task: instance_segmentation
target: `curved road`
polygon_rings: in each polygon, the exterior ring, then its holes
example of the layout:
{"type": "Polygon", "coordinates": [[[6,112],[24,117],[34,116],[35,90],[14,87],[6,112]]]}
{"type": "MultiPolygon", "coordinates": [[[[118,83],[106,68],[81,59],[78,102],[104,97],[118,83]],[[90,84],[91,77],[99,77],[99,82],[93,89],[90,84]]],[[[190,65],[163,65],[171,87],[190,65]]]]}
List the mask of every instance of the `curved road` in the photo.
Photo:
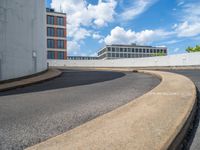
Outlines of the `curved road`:
{"type": "MultiPolygon", "coordinates": [[[[195,131],[196,129],[195,133],[192,133],[195,135],[192,135],[192,139],[189,139],[192,141],[188,141],[191,143],[190,148],[190,150],[200,150],[200,126],[199,122],[200,118],[200,111],[199,109],[197,116],[196,124],[195,127],[195,131]]],[[[200,90],[200,70],[170,70],[170,72],[172,72],[184,75],[190,78],[195,84],[198,89],[199,92],[200,90]]],[[[200,94],[199,97],[200,99],[200,94]]]]}
{"type": "Polygon", "coordinates": [[[9,149],[23,149],[46,139],[62,133],[98,116],[110,111],[132,100],[137,97],[142,95],[154,87],[160,82],[157,78],[141,73],[122,73],[116,72],[94,71],[86,71],[64,70],[62,76],[46,82],[1,93],[0,94],[0,149],[6,150],[9,149]]]}

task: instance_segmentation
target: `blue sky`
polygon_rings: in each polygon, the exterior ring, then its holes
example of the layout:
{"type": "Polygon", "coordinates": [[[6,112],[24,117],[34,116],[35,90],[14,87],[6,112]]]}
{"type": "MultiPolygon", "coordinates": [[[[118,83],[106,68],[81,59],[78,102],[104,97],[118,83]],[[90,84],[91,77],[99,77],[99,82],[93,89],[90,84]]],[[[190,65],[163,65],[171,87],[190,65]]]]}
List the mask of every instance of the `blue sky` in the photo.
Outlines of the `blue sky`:
{"type": "Polygon", "coordinates": [[[200,0],[46,0],[47,7],[51,7],[56,9],[56,11],[67,12],[67,23],[68,55],[82,55],[95,56],[97,51],[106,44],[128,44],[135,43],[144,45],[161,46],[167,46],[169,54],[185,53],[186,46],[195,46],[196,44],[200,44],[200,0]]]}

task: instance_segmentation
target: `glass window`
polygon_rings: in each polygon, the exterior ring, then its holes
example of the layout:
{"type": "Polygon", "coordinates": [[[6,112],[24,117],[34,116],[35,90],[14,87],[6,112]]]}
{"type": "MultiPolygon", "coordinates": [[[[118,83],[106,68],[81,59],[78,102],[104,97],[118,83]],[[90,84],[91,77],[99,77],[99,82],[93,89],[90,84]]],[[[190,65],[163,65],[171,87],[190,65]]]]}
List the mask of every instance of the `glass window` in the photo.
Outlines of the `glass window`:
{"type": "Polygon", "coordinates": [[[64,48],[64,40],[58,40],[57,43],[57,48],[64,48]]]}
{"type": "Polygon", "coordinates": [[[128,52],[131,52],[131,48],[128,48],[128,52]]]}
{"type": "Polygon", "coordinates": [[[112,48],[112,52],[115,52],[115,48],[112,48]]]}
{"type": "Polygon", "coordinates": [[[147,49],[147,53],[149,53],[149,49],[147,49]]]}
{"type": "Polygon", "coordinates": [[[126,54],[125,52],[124,57],[127,58],[127,53],[126,54]]]}
{"type": "Polygon", "coordinates": [[[127,48],[124,48],[124,52],[127,52],[127,48]]]}
{"type": "Polygon", "coordinates": [[[47,48],[54,48],[55,47],[54,44],[54,40],[52,39],[48,39],[47,42],[47,48]]]}
{"type": "Polygon", "coordinates": [[[54,23],[54,16],[52,16],[48,15],[47,18],[47,24],[49,24],[53,25],[54,23]]]}
{"type": "Polygon", "coordinates": [[[120,52],[123,52],[123,48],[120,48],[120,52]]]}
{"type": "Polygon", "coordinates": [[[119,48],[116,48],[116,52],[119,52],[119,48]]]}
{"type": "Polygon", "coordinates": [[[55,57],[55,55],[53,51],[48,51],[47,54],[47,58],[50,59],[55,59],[54,55],[55,57]]]}
{"type": "Polygon", "coordinates": [[[132,48],[132,52],[134,52],[134,48],[132,48]]]}
{"type": "Polygon", "coordinates": [[[142,49],[139,49],[140,54],[142,51],[142,49]]]}
{"type": "Polygon", "coordinates": [[[145,49],[143,49],[143,53],[145,53],[145,49]]]}
{"type": "Polygon", "coordinates": [[[109,46],[108,49],[109,53],[111,50],[111,48],[109,46]]]}
{"type": "Polygon", "coordinates": [[[57,36],[60,37],[64,37],[64,29],[60,28],[57,28],[57,36]]]}
{"type": "Polygon", "coordinates": [[[54,36],[54,28],[50,27],[48,27],[47,30],[47,36],[54,36]]]}
{"type": "Polygon", "coordinates": [[[138,49],[136,49],[136,52],[138,52],[138,49]]]}
{"type": "Polygon", "coordinates": [[[116,57],[119,57],[119,53],[116,53],[116,57]]]}
{"type": "Polygon", "coordinates": [[[123,54],[121,52],[120,54],[120,58],[123,58],[123,54]]]}
{"type": "Polygon", "coordinates": [[[116,57],[116,54],[114,53],[112,53],[112,57],[116,57]]]}
{"type": "Polygon", "coordinates": [[[111,57],[111,53],[108,53],[108,57],[111,57]]]}
{"type": "Polygon", "coordinates": [[[64,25],[64,17],[57,17],[57,25],[65,26],[64,25]]]}
{"type": "Polygon", "coordinates": [[[60,51],[58,53],[58,59],[64,59],[64,52],[60,51]]]}

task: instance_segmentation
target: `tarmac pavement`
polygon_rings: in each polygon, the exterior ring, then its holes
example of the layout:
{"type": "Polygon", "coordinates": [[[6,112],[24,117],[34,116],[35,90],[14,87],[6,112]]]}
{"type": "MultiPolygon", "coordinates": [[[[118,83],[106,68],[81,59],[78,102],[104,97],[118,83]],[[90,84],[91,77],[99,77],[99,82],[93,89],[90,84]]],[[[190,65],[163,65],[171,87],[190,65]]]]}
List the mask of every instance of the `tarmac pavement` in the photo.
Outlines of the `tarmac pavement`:
{"type": "Polygon", "coordinates": [[[26,87],[0,93],[1,97],[0,98],[0,149],[4,150],[11,149],[17,150],[25,148],[67,131],[92,119],[96,117],[112,110],[144,94],[160,83],[159,79],[150,75],[139,73],[125,73],[101,71],[82,71],[64,70],[64,73],[59,77],[52,80],[26,87]]]}

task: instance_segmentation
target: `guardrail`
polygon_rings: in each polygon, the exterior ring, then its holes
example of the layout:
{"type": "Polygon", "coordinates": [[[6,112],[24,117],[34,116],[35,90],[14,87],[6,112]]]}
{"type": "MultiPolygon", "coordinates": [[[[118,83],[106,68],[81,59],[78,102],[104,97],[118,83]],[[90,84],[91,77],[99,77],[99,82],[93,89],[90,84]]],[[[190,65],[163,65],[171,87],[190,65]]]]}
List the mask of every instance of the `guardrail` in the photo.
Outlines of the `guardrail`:
{"type": "Polygon", "coordinates": [[[135,68],[142,67],[172,67],[183,66],[181,67],[188,66],[194,66],[192,67],[198,66],[200,69],[200,52],[195,52],[197,53],[190,53],[174,55],[165,56],[157,57],[136,58],[119,59],[105,60],[48,60],[50,66],[58,66],[77,67],[137,67],[135,68]]]}

